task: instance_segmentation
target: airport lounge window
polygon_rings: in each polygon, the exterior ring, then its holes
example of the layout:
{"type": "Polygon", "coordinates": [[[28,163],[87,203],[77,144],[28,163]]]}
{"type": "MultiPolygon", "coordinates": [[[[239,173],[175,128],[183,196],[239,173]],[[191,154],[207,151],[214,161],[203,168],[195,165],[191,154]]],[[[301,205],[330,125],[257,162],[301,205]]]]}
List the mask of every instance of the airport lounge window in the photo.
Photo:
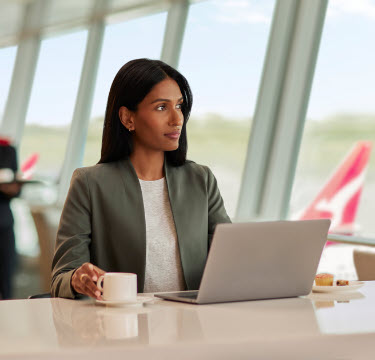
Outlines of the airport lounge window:
{"type": "Polygon", "coordinates": [[[202,164],[210,166],[216,177],[229,217],[234,217],[251,126],[270,28],[275,0],[265,1],[205,1],[190,6],[180,60],[179,70],[186,76],[192,88],[194,99],[192,112],[188,127],[188,137],[189,141],[188,158],[202,164]]]}
{"type": "Polygon", "coordinates": [[[39,157],[34,177],[57,181],[64,159],[68,136],[76,99],[83,60],[87,35],[87,31],[80,31],[44,39],[42,42],[29,104],[23,136],[21,141],[19,157],[21,161],[33,154],[37,153],[39,157]]]}
{"type": "MultiPolygon", "coordinates": [[[[375,195],[375,157],[370,154],[375,142],[375,111],[374,94],[375,72],[374,68],[375,58],[375,51],[371,45],[375,36],[375,0],[367,1],[349,2],[334,0],[329,2],[321,43],[299,157],[290,206],[290,218],[332,217],[331,232],[357,235],[375,238],[375,224],[373,220],[375,205],[373,199],[375,195]]],[[[342,270],[353,271],[352,252],[347,250],[350,246],[336,245],[336,259],[340,258],[342,270]],[[339,254],[339,248],[344,248],[344,252],[339,254]]]]}
{"type": "Polygon", "coordinates": [[[166,12],[154,14],[119,23],[107,25],[105,31],[93,101],[91,116],[85,148],[84,161],[83,166],[90,166],[96,164],[100,158],[102,131],[107,99],[112,82],[117,72],[124,64],[132,59],[145,57],[159,60],[162,47],[164,32],[167,16],[166,12]]]}
{"type": "MultiPolygon", "coordinates": [[[[42,41],[37,65],[23,134],[19,148],[19,169],[24,165],[34,163],[27,172],[34,179],[46,181],[44,186],[29,185],[23,188],[21,198],[14,199],[11,205],[15,220],[14,230],[15,228],[17,252],[22,255],[32,258],[39,255],[38,238],[30,212],[31,206],[52,205],[56,199],[56,185],[64,158],[70,126],[77,94],[85,47],[87,31],[82,31],[61,35],[55,35],[42,41]]],[[[17,280],[15,296],[24,296],[25,287],[22,281],[22,276],[26,279],[29,275],[21,275],[17,280]]],[[[26,266],[21,259],[20,264],[22,268],[26,266]]],[[[39,286],[39,281],[35,286],[39,286]]]]}

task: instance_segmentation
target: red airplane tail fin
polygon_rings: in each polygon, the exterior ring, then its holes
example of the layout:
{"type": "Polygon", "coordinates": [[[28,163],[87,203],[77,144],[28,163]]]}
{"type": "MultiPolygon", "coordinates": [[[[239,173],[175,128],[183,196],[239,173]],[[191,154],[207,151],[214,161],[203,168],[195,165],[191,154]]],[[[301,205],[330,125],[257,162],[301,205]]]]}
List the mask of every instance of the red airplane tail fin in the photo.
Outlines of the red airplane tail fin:
{"type": "Polygon", "coordinates": [[[352,234],[356,229],[355,219],[362,190],[365,176],[372,146],[372,143],[368,141],[359,141],[353,148],[334,172],[317,196],[305,209],[299,217],[300,220],[325,218],[330,218],[332,222],[330,228],[330,232],[352,234]]]}

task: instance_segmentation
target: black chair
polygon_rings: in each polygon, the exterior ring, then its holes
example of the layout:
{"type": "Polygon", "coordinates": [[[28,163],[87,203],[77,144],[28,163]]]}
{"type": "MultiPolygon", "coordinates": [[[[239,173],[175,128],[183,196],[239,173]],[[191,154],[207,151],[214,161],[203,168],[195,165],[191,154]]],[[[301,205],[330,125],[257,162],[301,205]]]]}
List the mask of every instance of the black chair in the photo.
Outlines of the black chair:
{"type": "Polygon", "coordinates": [[[35,299],[46,298],[50,298],[52,297],[50,293],[44,293],[42,294],[31,295],[27,298],[30,299],[35,299]]]}

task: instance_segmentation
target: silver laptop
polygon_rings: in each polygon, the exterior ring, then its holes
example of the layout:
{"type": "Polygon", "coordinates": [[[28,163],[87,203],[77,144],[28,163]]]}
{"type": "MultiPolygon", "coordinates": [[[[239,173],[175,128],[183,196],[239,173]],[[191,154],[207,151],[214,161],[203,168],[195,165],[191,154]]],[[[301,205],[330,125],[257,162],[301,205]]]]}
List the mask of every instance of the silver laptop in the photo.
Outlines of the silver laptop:
{"type": "Polygon", "coordinates": [[[201,304],[253,300],[302,296],[310,293],[313,283],[323,248],[325,244],[330,223],[329,219],[319,220],[259,222],[253,223],[220,224],[216,227],[200,286],[199,291],[185,291],[170,293],[159,293],[154,296],[169,300],[201,304]]]}

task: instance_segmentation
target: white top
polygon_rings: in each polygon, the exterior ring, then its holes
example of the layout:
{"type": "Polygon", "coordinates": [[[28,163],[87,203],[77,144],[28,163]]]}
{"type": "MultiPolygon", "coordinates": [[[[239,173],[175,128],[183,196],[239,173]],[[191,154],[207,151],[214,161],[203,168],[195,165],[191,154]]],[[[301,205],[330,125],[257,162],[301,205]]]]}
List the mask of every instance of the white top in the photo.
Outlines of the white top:
{"type": "Polygon", "coordinates": [[[153,181],[146,181],[139,179],[141,187],[145,212],[146,228],[146,266],[144,292],[179,291],[185,288],[176,230],[170,205],[166,182],[165,178],[153,181]]]}

